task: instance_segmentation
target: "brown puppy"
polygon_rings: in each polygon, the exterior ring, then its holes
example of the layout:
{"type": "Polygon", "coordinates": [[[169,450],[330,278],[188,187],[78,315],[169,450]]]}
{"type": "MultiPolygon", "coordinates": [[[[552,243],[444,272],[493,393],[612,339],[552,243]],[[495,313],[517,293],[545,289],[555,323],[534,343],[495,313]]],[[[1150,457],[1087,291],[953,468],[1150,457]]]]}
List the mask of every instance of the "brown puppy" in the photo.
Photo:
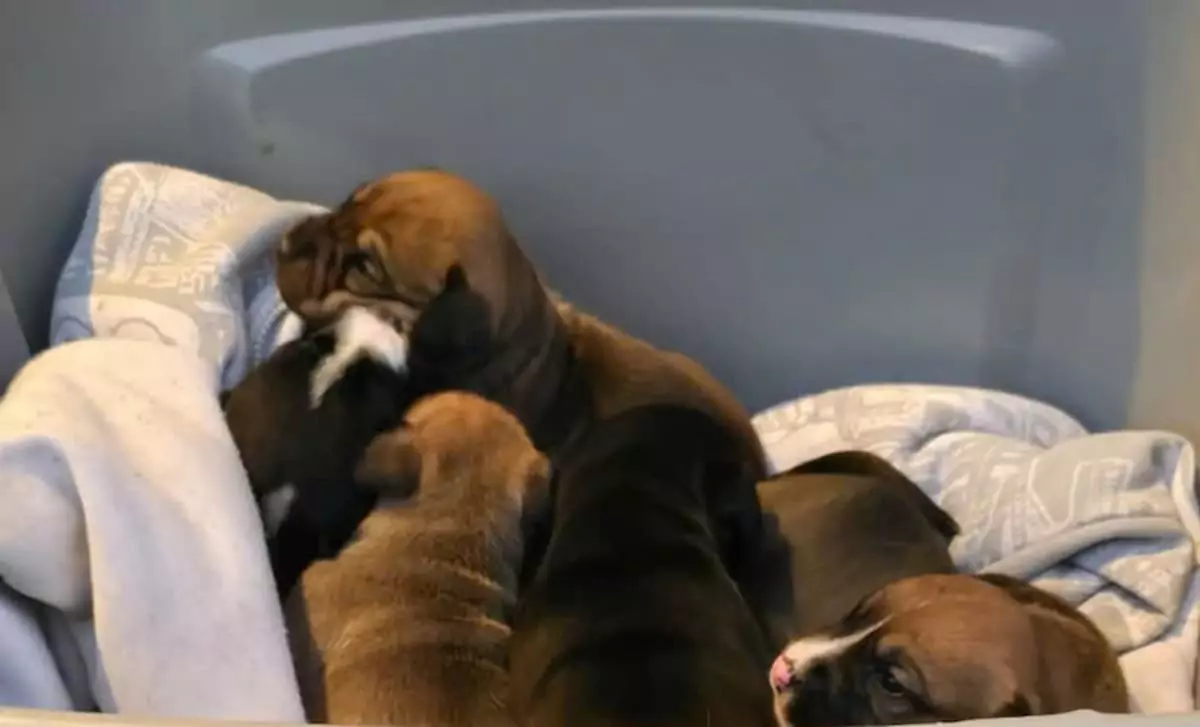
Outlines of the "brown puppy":
{"type": "Polygon", "coordinates": [[[472,291],[487,305],[487,340],[474,343],[488,348],[490,355],[447,386],[475,391],[504,405],[522,420],[537,445],[552,456],[594,418],[605,418],[636,406],[653,403],[677,404],[703,409],[737,433],[745,450],[745,478],[756,482],[765,474],[764,453],[738,400],[699,365],[681,354],[659,350],[564,304],[556,304],[507,227],[496,201],[467,181],[439,170],[400,172],[362,186],[334,211],[302,222],[281,242],[277,259],[277,281],[283,299],[291,309],[312,323],[328,317],[346,305],[363,304],[387,311],[401,329],[411,327],[421,311],[440,292],[452,267],[459,265],[472,291]]]}
{"type": "Polygon", "coordinates": [[[1001,576],[925,575],[894,582],[867,599],[830,632],[791,643],[777,659],[770,672],[779,724],[785,727],[919,723],[1052,714],[1084,709],[1113,713],[1129,711],[1126,687],[1115,653],[1095,626],[1066,602],[1013,579],[1001,576]]]}
{"type": "Polygon", "coordinates": [[[507,724],[505,669],[509,613],[515,599],[517,576],[523,551],[522,517],[548,500],[548,460],[534,448],[520,422],[497,405],[461,391],[422,398],[409,410],[405,426],[379,436],[368,448],[359,469],[360,478],[383,493],[416,491],[415,499],[401,504],[384,503],[364,520],[358,537],[336,559],[318,562],[306,571],[288,609],[292,633],[311,636],[293,645],[311,719],[337,724],[384,724],[470,727],[507,724]]]}

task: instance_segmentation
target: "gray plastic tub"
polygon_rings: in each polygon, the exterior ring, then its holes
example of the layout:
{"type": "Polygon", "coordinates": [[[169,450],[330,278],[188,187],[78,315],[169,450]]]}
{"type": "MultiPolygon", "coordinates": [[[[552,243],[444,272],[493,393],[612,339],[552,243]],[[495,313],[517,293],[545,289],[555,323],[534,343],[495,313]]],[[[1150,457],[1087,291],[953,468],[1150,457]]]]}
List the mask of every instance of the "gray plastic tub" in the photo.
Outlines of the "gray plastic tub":
{"type": "MultiPolygon", "coordinates": [[[[282,197],[334,203],[358,182],[393,169],[433,163],[473,178],[499,196],[520,239],[556,287],[583,305],[638,334],[701,359],[754,409],[803,393],[854,383],[911,380],[996,387],[1039,398],[1077,415],[1088,427],[1144,426],[1200,434],[1200,334],[1200,81],[1200,3],[1189,0],[792,0],[771,6],[462,0],[213,0],[167,3],[156,0],[0,0],[0,338],[0,368],[7,376],[45,342],[53,282],[79,227],[88,192],[103,168],[124,158],[160,161],[239,181],[282,197]]],[[[0,724],[77,722],[73,716],[0,712],[0,724]]],[[[1149,724],[1144,718],[1104,719],[1083,715],[1045,724],[1149,724]]],[[[1200,716],[1152,723],[1200,723],[1200,716]]]]}

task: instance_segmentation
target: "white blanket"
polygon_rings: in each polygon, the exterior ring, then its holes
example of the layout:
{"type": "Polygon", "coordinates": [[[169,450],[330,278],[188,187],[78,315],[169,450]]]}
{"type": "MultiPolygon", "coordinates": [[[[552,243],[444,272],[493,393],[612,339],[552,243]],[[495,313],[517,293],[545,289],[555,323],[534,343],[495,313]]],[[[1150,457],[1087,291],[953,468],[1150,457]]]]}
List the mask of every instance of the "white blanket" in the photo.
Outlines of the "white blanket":
{"type": "Polygon", "coordinates": [[[129,714],[265,721],[304,721],[266,555],[260,521],[241,464],[216,401],[216,371],[193,352],[156,343],[117,339],[94,339],[62,345],[38,356],[15,378],[0,408],[0,577],[22,597],[0,591],[0,701],[13,705],[66,709],[91,706],[129,714]]]}

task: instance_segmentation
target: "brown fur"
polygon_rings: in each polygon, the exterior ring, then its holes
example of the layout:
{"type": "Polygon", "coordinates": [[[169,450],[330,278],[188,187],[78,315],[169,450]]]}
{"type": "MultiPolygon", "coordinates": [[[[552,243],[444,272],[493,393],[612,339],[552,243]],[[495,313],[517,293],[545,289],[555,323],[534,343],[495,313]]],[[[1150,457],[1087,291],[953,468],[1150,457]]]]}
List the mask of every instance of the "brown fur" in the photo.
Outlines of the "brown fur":
{"type": "Polygon", "coordinates": [[[412,325],[420,311],[438,292],[451,266],[458,265],[490,309],[491,343],[496,351],[495,364],[458,384],[502,403],[523,421],[537,444],[552,456],[594,418],[604,418],[642,404],[665,403],[692,406],[716,416],[739,435],[746,451],[746,478],[755,482],[765,475],[763,452],[744,408],[720,383],[688,357],[656,348],[594,318],[553,301],[534,268],[506,226],[497,203],[469,182],[442,171],[399,172],[365,185],[331,213],[315,217],[296,226],[279,249],[277,278],[282,297],[291,309],[314,322],[347,305],[361,302],[387,311],[402,328],[412,325]]]}
{"type": "Polygon", "coordinates": [[[794,725],[894,724],[1056,714],[1083,709],[1112,713],[1129,712],[1127,689],[1114,651],[1094,625],[1068,604],[1027,584],[1005,577],[934,574],[911,577],[885,586],[845,619],[834,634],[846,635],[879,625],[870,635],[843,651],[811,666],[777,697],[787,722],[794,725]],[[899,685],[889,691],[887,677],[899,685]]]}
{"type": "Polygon", "coordinates": [[[554,531],[539,571],[522,597],[509,654],[512,671],[512,709],[524,724],[540,727],[688,727],[755,727],[771,724],[771,693],[761,676],[771,658],[754,617],[726,568],[745,542],[758,540],[762,516],[752,482],[731,486],[731,472],[740,466],[740,447],[728,429],[706,414],[680,407],[654,406],[634,409],[595,424],[564,456],[556,483],[554,531]]]}
{"type": "Polygon", "coordinates": [[[834,625],[866,597],[887,584],[913,575],[955,572],[948,547],[959,526],[914,483],[878,456],[859,451],[843,451],[820,457],[757,485],[768,534],[746,582],[747,596],[763,616],[773,647],[779,651],[791,640],[822,631],[834,625]]]}
{"type": "Polygon", "coordinates": [[[404,427],[382,435],[367,448],[357,475],[385,492],[408,492],[417,479],[416,498],[406,504],[382,505],[364,520],[359,537],[334,560],[317,563],[306,572],[288,609],[296,639],[298,668],[311,718],[338,724],[384,724],[470,727],[507,724],[505,661],[510,618],[523,548],[521,516],[546,504],[550,468],[517,420],[498,406],[470,394],[451,392],[422,399],[411,408],[404,427]]]}

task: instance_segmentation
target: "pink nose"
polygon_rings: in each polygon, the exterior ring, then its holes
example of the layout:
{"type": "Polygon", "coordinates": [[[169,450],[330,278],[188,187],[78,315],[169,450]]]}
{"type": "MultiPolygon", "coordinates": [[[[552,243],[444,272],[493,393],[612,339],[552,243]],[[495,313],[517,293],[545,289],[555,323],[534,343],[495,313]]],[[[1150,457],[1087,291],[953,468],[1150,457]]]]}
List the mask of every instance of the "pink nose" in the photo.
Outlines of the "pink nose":
{"type": "Polygon", "coordinates": [[[776,691],[781,691],[789,686],[793,678],[793,664],[785,655],[780,654],[774,662],[770,670],[769,677],[772,686],[776,691]]]}

